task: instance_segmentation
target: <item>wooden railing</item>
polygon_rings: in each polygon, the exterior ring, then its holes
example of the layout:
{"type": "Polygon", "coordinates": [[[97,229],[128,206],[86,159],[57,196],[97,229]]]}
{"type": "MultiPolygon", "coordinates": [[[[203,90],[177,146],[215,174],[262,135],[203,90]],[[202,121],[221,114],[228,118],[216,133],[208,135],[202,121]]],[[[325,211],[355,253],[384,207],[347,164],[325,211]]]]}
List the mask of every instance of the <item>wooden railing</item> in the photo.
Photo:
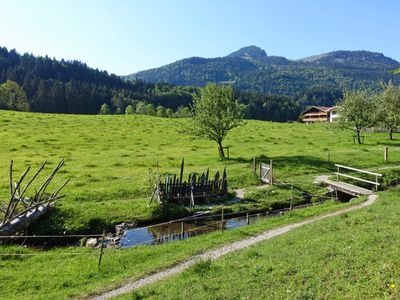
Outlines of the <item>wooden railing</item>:
{"type": "Polygon", "coordinates": [[[379,180],[379,178],[383,176],[382,174],[377,173],[365,170],[355,168],[337,164],[334,165],[337,167],[337,172],[335,172],[337,181],[339,181],[340,176],[363,182],[370,184],[372,184],[375,188],[377,191],[380,185],[379,180]],[[350,175],[346,174],[340,172],[340,169],[344,169],[356,172],[370,175],[375,177],[375,181],[373,181],[365,179],[350,175]]]}

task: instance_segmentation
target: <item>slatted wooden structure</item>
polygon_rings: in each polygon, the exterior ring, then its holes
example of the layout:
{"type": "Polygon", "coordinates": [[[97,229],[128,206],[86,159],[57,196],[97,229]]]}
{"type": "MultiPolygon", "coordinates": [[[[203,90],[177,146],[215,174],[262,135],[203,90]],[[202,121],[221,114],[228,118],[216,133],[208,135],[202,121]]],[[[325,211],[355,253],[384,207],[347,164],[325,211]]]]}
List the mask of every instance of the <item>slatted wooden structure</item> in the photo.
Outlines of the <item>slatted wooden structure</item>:
{"type": "Polygon", "coordinates": [[[201,202],[208,199],[222,197],[226,196],[228,187],[226,166],[221,177],[219,171],[216,172],[212,179],[209,178],[209,169],[200,175],[193,173],[189,174],[186,182],[183,178],[184,166],[184,159],[182,162],[179,176],[175,175],[166,175],[164,180],[158,182],[157,186],[152,198],[156,195],[159,202],[163,202],[163,201],[179,203],[184,205],[189,204],[192,208],[195,204],[195,202],[201,202]]]}
{"type": "Polygon", "coordinates": [[[377,191],[380,185],[379,180],[383,175],[381,174],[365,170],[357,169],[352,167],[336,164],[335,165],[337,168],[336,176],[336,180],[331,180],[326,176],[322,176],[318,181],[324,183],[331,187],[335,191],[339,191],[343,193],[357,197],[364,195],[368,195],[373,194],[374,190],[377,191]],[[341,181],[341,177],[349,178],[354,181],[358,181],[372,185],[372,189],[369,189],[345,182],[341,181]],[[373,176],[375,180],[369,180],[355,176],[359,173],[373,176]],[[352,172],[352,175],[344,173],[343,174],[343,170],[347,170],[352,172]]]}

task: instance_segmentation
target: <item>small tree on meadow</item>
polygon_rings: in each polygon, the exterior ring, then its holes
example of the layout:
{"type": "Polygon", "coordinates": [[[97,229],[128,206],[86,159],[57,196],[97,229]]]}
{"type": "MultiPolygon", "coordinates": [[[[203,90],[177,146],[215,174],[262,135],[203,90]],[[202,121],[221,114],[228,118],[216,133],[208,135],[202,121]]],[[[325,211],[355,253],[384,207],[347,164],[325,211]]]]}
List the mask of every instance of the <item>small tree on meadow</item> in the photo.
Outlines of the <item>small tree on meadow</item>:
{"type": "Polygon", "coordinates": [[[389,140],[393,140],[393,133],[400,125],[400,90],[399,86],[395,86],[391,81],[387,84],[383,85],[383,92],[377,95],[377,101],[378,105],[377,114],[377,123],[384,128],[388,129],[389,135],[389,140]]]}
{"type": "Polygon", "coordinates": [[[338,119],[338,125],[343,128],[353,129],[356,133],[357,139],[358,144],[361,144],[361,139],[360,134],[363,129],[370,127],[374,125],[376,120],[375,116],[376,106],[376,102],[373,95],[368,94],[366,91],[348,91],[344,93],[343,101],[339,104],[340,108],[338,119]]]}
{"type": "Polygon", "coordinates": [[[110,106],[108,104],[104,103],[101,107],[100,110],[100,114],[105,115],[107,114],[111,114],[112,112],[110,106]]]}
{"type": "Polygon", "coordinates": [[[159,117],[165,117],[167,116],[166,112],[166,108],[162,106],[158,106],[156,109],[156,115],[159,117]]]}
{"type": "Polygon", "coordinates": [[[7,79],[6,83],[0,84],[0,109],[5,109],[23,111],[30,111],[30,106],[24,89],[15,82],[7,79]]]}
{"type": "Polygon", "coordinates": [[[166,117],[173,117],[174,112],[173,109],[169,108],[167,108],[166,111],[166,117]]]}
{"type": "Polygon", "coordinates": [[[181,106],[180,105],[177,109],[177,110],[174,115],[175,117],[180,118],[185,118],[190,117],[192,116],[192,112],[191,112],[189,107],[181,106]]]}
{"type": "Polygon", "coordinates": [[[142,101],[139,101],[136,105],[136,113],[139,114],[145,114],[146,112],[146,103],[142,101]]]}
{"type": "Polygon", "coordinates": [[[145,107],[145,113],[148,115],[155,116],[156,114],[156,110],[154,105],[152,104],[147,104],[145,107]]]}
{"type": "Polygon", "coordinates": [[[243,116],[244,108],[234,97],[234,92],[232,87],[228,86],[219,86],[215,84],[209,84],[200,89],[200,95],[194,98],[192,123],[188,131],[194,136],[203,138],[215,141],[218,145],[218,150],[220,158],[225,158],[222,142],[230,130],[243,124],[243,116]]]}
{"type": "Polygon", "coordinates": [[[125,114],[127,115],[136,113],[135,112],[135,111],[132,105],[128,105],[125,110],[125,114]]]}

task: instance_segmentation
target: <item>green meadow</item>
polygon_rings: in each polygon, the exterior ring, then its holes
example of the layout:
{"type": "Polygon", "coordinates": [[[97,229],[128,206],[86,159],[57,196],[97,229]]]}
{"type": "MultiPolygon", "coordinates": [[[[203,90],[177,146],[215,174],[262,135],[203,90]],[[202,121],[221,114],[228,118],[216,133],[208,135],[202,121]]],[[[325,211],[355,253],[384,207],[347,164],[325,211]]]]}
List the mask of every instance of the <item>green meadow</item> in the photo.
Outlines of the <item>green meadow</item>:
{"type": "MultiPolygon", "coordinates": [[[[28,113],[0,111],[0,199],[8,199],[8,177],[9,161],[14,160],[15,178],[29,165],[34,170],[45,160],[50,161],[40,180],[46,176],[62,157],[67,162],[54,180],[53,189],[65,179],[72,179],[63,192],[67,196],[59,201],[52,214],[37,227],[37,232],[98,233],[104,229],[111,230],[114,224],[127,221],[150,222],[178,216],[187,212],[179,210],[169,216],[161,215],[157,206],[147,206],[151,193],[148,182],[149,167],[154,170],[158,162],[160,174],[178,173],[182,158],[185,158],[185,171],[201,173],[209,167],[211,173],[227,167],[230,191],[236,188],[249,188],[258,184],[251,172],[251,161],[254,156],[260,161],[274,160],[274,174],[277,180],[295,184],[312,193],[319,192],[312,183],[314,175],[334,173],[334,162],[374,170],[400,161],[399,140],[389,141],[384,133],[365,133],[365,145],[353,144],[352,132],[335,129],[331,124],[308,125],[295,123],[277,123],[248,120],[245,126],[232,130],[223,145],[230,147],[230,159],[223,161],[219,159],[216,145],[210,141],[195,139],[180,132],[189,125],[188,119],[170,119],[139,115],[71,115],[28,113]],[[390,148],[390,162],[385,164],[383,160],[383,149],[387,144],[390,148]]],[[[290,196],[284,189],[268,190],[264,193],[252,192],[250,188],[249,198],[240,204],[234,204],[226,210],[261,209],[270,206],[270,201],[290,196]]]]}
{"type": "MultiPolygon", "coordinates": [[[[161,174],[178,173],[182,158],[185,157],[186,172],[204,172],[209,166],[211,173],[227,167],[230,191],[236,188],[246,188],[247,194],[242,202],[225,206],[226,211],[266,209],[287,201],[291,196],[290,185],[321,196],[327,189],[313,185],[314,176],[322,174],[333,174],[336,163],[385,172],[400,161],[399,139],[389,142],[385,133],[365,133],[365,145],[353,144],[352,132],[339,130],[330,124],[308,125],[293,123],[275,123],[248,120],[245,126],[231,131],[224,144],[230,147],[230,160],[219,160],[216,144],[208,141],[194,139],[181,133],[181,129],[189,125],[189,120],[160,118],[138,115],[91,116],[23,113],[0,111],[0,200],[8,199],[8,177],[9,161],[14,160],[15,179],[30,165],[34,171],[46,158],[49,162],[37,185],[63,157],[66,162],[50,189],[54,188],[66,179],[72,180],[62,193],[66,195],[34,229],[36,233],[98,233],[118,223],[127,221],[154,222],[189,212],[176,209],[170,216],[161,215],[157,205],[147,206],[151,193],[148,187],[148,172],[158,164],[161,174]],[[258,190],[254,187],[259,184],[250,171],[253,156],[259,161],[273,160],[275,180],[290,184],[258,190]],[[388,163],[383,163],[383,149],[389,145],[390,159],[388,163]]],[[[398,189],[382,192],[378,203],[371,208],[304,227],[286,235],[234,254],[212,263],[206,262],[200,263],[183,274],[125,296],[129,298],[168,298],[167,291],[178,291],[177,298],[187,298],[190,292],[180,286],[192,286],[199,298],[222,298],[225,292],[228,298],[247,297],[243,291],[248,284],[249,298],[255,298],[265,290],[272,291],[271,296],[276,298],[329,297],[328,290],[337,299],[342,291],[361,299],[374,288],[376,297],[396,298],[398,283],[393,274],[396,270],[395,253],[389,242],[397,221],[396,214],[398,189]],[[366,266],[374,253],[381,253],[370,267],[366,266]],[[328,286],[326,292],[318,278],[326,279],[328,286]],[[233,279],[233,268],[243,275],[233,279]],[[362,247],[373,249],[361,254],[362,247]],[[366,285],[370,279],[373,283],[370,288],[366,285]],[[354,285],[344,283],[351,279],[354,285]],[[245,277],[246,271],[253,276],[245,277]],[[221,284],[221,292],[216,291],[221,284]]],[[[350,203],[331,202],[295,211],[290,215],[262,220],[254,225],[224,232],[215,232],[172,243],[154,246],[140,246],[129,249],[106,249],[101,268],[97,267],[99,250],[76,247],[64,247],[41,250],[21,245],[1,245],[0,250],[0,277],[2,296],[7,299],[61,299],[86,296],[116,287],[130,279],[136,279],[171,266],[192,256],[233,241],[254,235],[263,231],[357,203],[363,199],[350,203]]],[[[295,190],[294,198],[300,201],[300,193],[295,190]]]]}
{"type": "Polygon", "coordinates": [[[376,204],[364,209],[310,224],[268,241],[262,242],[245,250],[227,255],[215,261],[202,261],[182,273],[118,298],[119,299],[321,299],[398,299],[400,295],[400,263],[398,253],[400,245],[400,237],[398,212],[400,208],[399,195],[400,189],[395,189],[381,193],[376,204]]]}
{"type": "Polygon", "coordinates": [[[280,217],[261,219],[256,223],[249,226],[223,232],[219,231],[201,235],[189,239],[152,246],[140,246],[124,249],[105,249],[100,268],[98,268],[99,249],[92,249],[81,247],[67,247],[53,248],[45,251],[29,247],[17,246],[0,246],[0,282],[2,299],[67,299],[73,297],[87,298],[86,296],[100,293],[121,285],[128,280],[138,279],[174,265],[209,249],[216,248],[233,241],[250,237],[266,230],[302,220],[334,210],[351,205],[350,203],[344,203],[328,202],[328,203],[297,210],[280,217]]]}

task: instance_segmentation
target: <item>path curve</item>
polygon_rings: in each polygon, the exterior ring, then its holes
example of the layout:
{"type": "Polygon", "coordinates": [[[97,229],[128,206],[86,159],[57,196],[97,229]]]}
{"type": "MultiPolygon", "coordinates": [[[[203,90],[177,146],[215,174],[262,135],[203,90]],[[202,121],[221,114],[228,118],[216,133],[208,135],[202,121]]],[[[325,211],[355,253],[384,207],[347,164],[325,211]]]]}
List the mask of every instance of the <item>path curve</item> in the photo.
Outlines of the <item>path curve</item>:
{"type": "Polygon", "coordinates": [[[200,261],[209,259],[214,260],[228,253],[249,247],[255,244],[272,238],[284,234],[297,228],[314,222],[360,209],[372,205],[376,200],[378,196],[374,194],[368,196],[368,200],[360,204],[346,208],[330,213],[314,217],[301,222],[291,224],[281,227],[269,230],[253,237],[250,237],[224,246],[217,249],[207,251],[200,255],[195,256],[188,260],[178,264],[175,266],[127,284],[121,287],[92,298],[94,300],[100,300],[107,299],[126,293],[170,276],[174,275],[183,271],[200,261]]]}

